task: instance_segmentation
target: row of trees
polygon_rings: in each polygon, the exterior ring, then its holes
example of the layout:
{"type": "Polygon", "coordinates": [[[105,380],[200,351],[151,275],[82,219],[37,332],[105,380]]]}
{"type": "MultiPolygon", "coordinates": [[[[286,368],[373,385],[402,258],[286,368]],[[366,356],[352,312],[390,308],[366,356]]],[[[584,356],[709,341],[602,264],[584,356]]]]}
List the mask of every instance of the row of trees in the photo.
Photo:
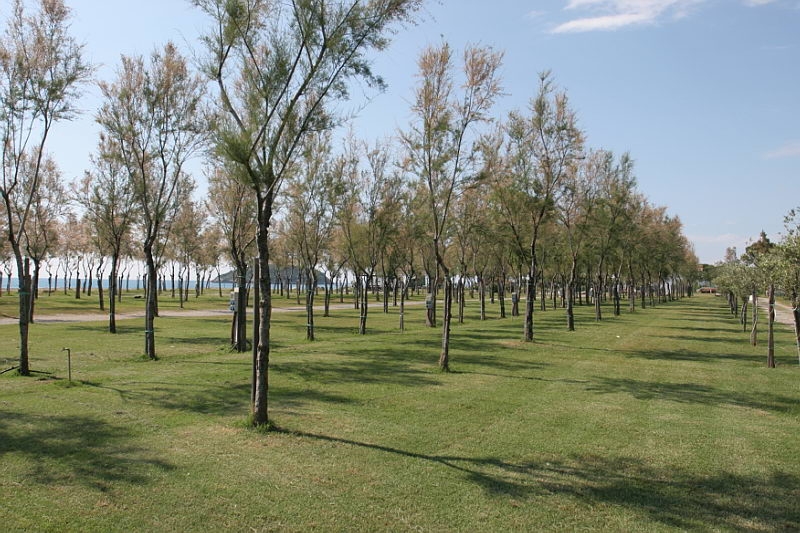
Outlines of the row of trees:
{"type": "MultiPolygon", "coordinates": [[[[139,257],[146,269],[145,352],[155,360],[156,284],[169,262],[207,272],[224,255],[241,286],[238,313],[243,317],[248,267],[255,255],[258,324],[254,332],[253,423],[266,425],[272,273],[296,261],[305,281],[309,340],[314,340],[314,300],[319,271],[326,273],[326,310],[335,280],[352,279],[361,310],[359,332],[366,333],[369,288],[380,284],[387,307],[391,292],[400,297],[400,319],[409,286],[424,277],[429,292],[428,325],[443,327],[439,366],[448,371],[451,323],[455,311],[462,322],[466,287],[477,287],[484,319],[486,287],[512,297],[514,315],[524,301],[524,340],[534,341],[535,299],[544,307],[548,297],[565,308],[567,329],[575,329],[573,305],[592,295],[596,319],[602,319],[600,300],[608,294],[618,315],[624,297],[630,308],[685,293],[698,267],[679,220],[652,204],[637,190],[631,157],[588,148],[566,94],[555,86],[549,73],[543,73],[528,107],[498,119],[492,108],[502,93],[502,54],[487,47],[468,47],[459,59],[449,45],[432,46],[421,52],[410,124],[391,138],[370,142],[350,133],[342,142],[332,133],[347,120],[338,107],[354,81],[381,88],[382,80],[371,71],[367,53],[386,47],[388,30],[413,19],[421,3],[413,0],[295,0],[281,5],[261,0],[194,0],[212,23],[202,40],[205,47],[201,72],[195,74],[172,43],[154,52],[149,59],[123,56],[115,81],[100,84],[104,102],[95,117],[102,129],[92,167],[70,193],[49,204],[63,206],[68,195],[81,209],[82,225],[66,218],[66,227],[83,228],[84,244],[77,252],[65,251],[79,240],[65,239],[56,246],[57,223],[69,212],[46,207],[43,192],[64,191],[54,163],[17,169],[21,185],[3,181],[4,227],[23,284],[30,283],[22,257],[34,258],[34,273],[47,257],[92,257],[109,268],[110,331],[114,332],[114,303],[124,257],[139,257]],[[204,202],[192,201],[194,185],[186,164],[201,153],[209,160],[209,190],[204,202]],[[40,201],[48,224],[32,222],[40,201]],[[42,254],[30,253],[47,236],[42,254]],[[52,176],[53,185],[42,189],[43,176],[52,176]]],[[[73,51],[75,72],[60,104],[67,110],[91,70],[81,59],[81,49],[66,33],[68,11],[58,0],[47,0],[40,10],[58,10],[59,39],[53,47],[73,51]]],[[[27,326],[30,285],[20,287],[21,374],[27,373],[27,326]]],[[[6,106],[4,137],[16,137],[12,110],[32,107],[6,106]]],[[[5,99],[31,91],[4,80],[5,99]]],[[[25,51],[29,41],[6,38],[3,49],[25,51]]],[[[16,25],[32,25],[18,0],[16,25]]],[[[10,145],[20,162],[31,160],[26,148],[10,145]]],[[[4,180],[13,168],[14,157],[4,161],[4,180]]],[[[45,163],[44,135],[35,155],[45,163]]],[[[30,119],[53,123],[34,111],[30,119]]]]}
{"type": "Polygon", "coordinates": [[[785,233],[778,243],[772,243],[763,230],[758,240],[747,247],[746,251],[738,257],[735,248],[728,249],[725,260],[714,268],[713,282],[726,296],[732,314],[738,317],[745,332],[748,328],[747,316],[752,315],[750,330],[750,343],[755,346],[757,342],[758,320],[758,300],[761,295],[765,296],[768,302],[767,347],[767,365],[771,368],[775,368],[774,332],[776,293],[780,292],[790,299],[794,325],[796,344],[800,361],[800,211],[792,210],[785,218],[785,233]]]}

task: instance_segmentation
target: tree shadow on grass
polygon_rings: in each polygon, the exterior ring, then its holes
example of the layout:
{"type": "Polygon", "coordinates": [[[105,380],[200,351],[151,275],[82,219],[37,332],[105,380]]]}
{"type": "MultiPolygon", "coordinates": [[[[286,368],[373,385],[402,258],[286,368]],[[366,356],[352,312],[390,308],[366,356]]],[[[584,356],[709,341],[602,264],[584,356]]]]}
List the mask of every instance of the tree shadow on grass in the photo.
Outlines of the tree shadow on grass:
{"type": "Polygon", "coordinates": [[[642,359],[657,360],[678,361],[693,362],[703,362],[708,363],[718,360],[753,363],[766,362],[766,356],[750,354],[734,353],[722,353],[698,352],[682,349],[676,350],[653,350],[634,352],[629,353],[634,356],[642,359]]]}
{"type": "Polygon", "coordinates": [[[139,333],[143,333],[145,328],[143,324],[136,323],[131,320],[125,319],[125,322],[117,321],[116,326],[116,333],[109,333],[107,320],[104,322],[97,321],[93,322],[76,322],[68,324],[68,330],[78,332],[90,332],[94,334],[114,336],[121,336],[139,333]]]}
{"type": "MultiPolygon", "coordinates": [[[[698,326],[696,321],[689,321],[690,325],[662,326],[662,329],[674,329],[682,331],[689,331],[705,333],[708,332],[718,333],[723,332],[732,333],[737,332],[741,332],[741,324],[726,324],[718,326],[698,326]]],[[[703,321],[701,322],[708,323],[708,321],[703,321]]]]}
{"type": "MultiPolygon", "coordinates": [[[[715,335],[705,334],[701,336],[694,336],[690,338],[680,335],[653,335],[652,338],[665,339],[665,342],[678,343],[686,342],[688,341],[693,343],[696,342],[705,343],[722,344],[734,342],[736,341],[728,335],[715,335]]],[[[718,334],[720,330],[716,330],[718,334]]]]}
{"type": "MultiPolygon", "coordinates": [[[[158,381],[139,381],[126,388],[124,383],[113,386],[84,381],[83,384],[116,392],[123,401],[139,404],[152,405],[166,409],[217,416],[233,416],[242,415],[248,412],[251,392],[250,383],[189,383],[158,381]]],[[[343,404],[352,402],[352,398],[308,388],[300,390],[274,387],[270,389],[269,397],[273,407],[286,405],[294,407],[306,402],[318,402],[343,404]]]]}
{"type": "Polygon", "coordinates": [[[619,507],[666,526],[682,529],[725,529],[735,531],[774,530],[800,530],[800,508],[795,503],[800,495],[800,475],[777,471],[767,475],[745,475],[722,472],[710,475],[698,474],[685,469],[653,467],[636,458],[583,455],[538,462],[513,463],[496,457],[474,457],[430,454],[403,450],[394,447],[310,433],[279,430],[295,437],[363,448],[378,452],[436,464],[462,473],[468,481],[479,486],[492,496],[508,496],[518,499],[552,495],[565,496],[590,507],[602,504],[619,507]]]}
{"type": "Polygon", "coordinates": [[[307,382],[327,383],[388,384],[407,386],[428,386],[440,384],[440,380],[432,372],[416,368],[401,359],[394,360],[371,357],[362,351],[358,356],[344,358],[338,357],[330,362],[321,361],[293,360],[282,360],[271,364],[271,371],[283,374],[290,374],[298,377],[307,382]]]}
{"type": "Polygon", "coordinates": [[[32,466],[27,478],[39,484],[83,485],[104,492],[113,485],[124,483],[143,485],[149,483],[151,471],[171,471],[175,468],[171,463],[149,455],[148,451],[132,444],[133,434],[127,427],[84,416],[45,416],[3,411],[0,415],[0,456],[7,454],[22,455],[32,466]]]}
{"type": "Polygon", "coordinates": [[[157,348],[159,343],[169,345],[185,345],[206,346],[212,351],[225,344],[228,339],[221,335],[210,335],[200,336],[202,335],[184,336],[180,337],[176,336],[160,335],[160,337],[156,331],[156,338],[157,348]]]}
{"type": "MultiPolygon", "coordinates": [[[[652,360],[684,361],[699,362],[712,362],[716,360],[726,360],[742,362],[762,362],[766,356],[737,353],[727,353],[697,352],[685,349],[665,350],[649,350],[645,349],[634,350],[593,346],[584,346],[570,345],[553,342],[540,342],[539,345],[566,348],[574,350],[602,352],[652,360]]],[[[727,343],[730,339],[724,339],[727,343]]]]}
{"type": "MultiPolygon", "coordinates": [[[[507,349],[501,345],[490,343],[494,341],[501,343],[508,342],[508,337],[483,336],[479,333],[474,336],[465,335],[452,339],[450,349],[450,365],[456,369],[460,365],[487,366],[493,369],[514,372],[522,372],[542,369],[549,364],[540,362],[535,362],[528,360],[528,354],[522,354],[521,350],[507,349]]],[[[417,360],[426,364],[436,365],[441,349],[440,341],[432,342],[427,339],[416,339],[404,340],[402,344],[403,353],[414,353],[417,360]]],[[[396,357],[396,353],[389,351],[374,356],[396,357]]]]}
{"type": "Polygon", "coordinates": [[[657,381],[649,381],[621,378],[595,378],[587,389],[588,391],[603,394],[612,394],[619,393],[628,394],[639,400],[663,400],[681,403],[689,403],[716,406],[731,406],[742,407],[778,413],[787,413],[798,410],[798,403],[796,398],[764,392],[750,394],[739,391],[730,391],[719,389],[696,383],[668,383],[657,381]]]}

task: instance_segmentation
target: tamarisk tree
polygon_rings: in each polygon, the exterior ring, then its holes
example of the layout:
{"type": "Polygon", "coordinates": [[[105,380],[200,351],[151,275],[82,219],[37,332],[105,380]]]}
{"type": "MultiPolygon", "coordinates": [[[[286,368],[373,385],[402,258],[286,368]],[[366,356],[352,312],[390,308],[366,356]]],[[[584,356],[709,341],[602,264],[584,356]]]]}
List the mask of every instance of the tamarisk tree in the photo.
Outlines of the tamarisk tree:
{"type": "Polygon", "coordinates": [[[501,92],[498,72],[502,62],[502,54],[488,48],[472,47],[465,50],[463,57],[463,81],[458,91],[455,87],[453,51],[446,43],[438,47],[430,47],[423,51],[418,60],[419,82],[412,107],[415,122],[401,136],[407,151],[406,166],[410,173],[418,177],[426,194],[426,201],[430,218],[429,234],[437,267],[444,277],[442,347],[439,359],[439,368],[444,371],[449,371],[449,349],[452,312],[453,283],[451,268],[445,258],[451,230],[451,210],[455,200],[477,177],[478,172],[469,136],[478,124],[489,121],[488,113],[501,92]]]}
{"type": "Polygon", "coordinates": [[[147,271],[145,315],[145,355],[151,359],[156,359],[154,320],[157,313],[157,258],[161,257],[170,229],[171,222],[178,209],[181,197],[186,195],[192,187],[190,178],[184,173],[184,165],[202,146],[206,138],[207,125],[200,106],[204,95],[202,79],[189,71],[186,60],[172,43],[167,43],[162,51],[154,51],[147,66],[142,57],[122,57],[122,65],[115,83],[101,83],[100,87],[105,100],[96,117],[104,132],[116,150],[116,156],[128,175],[128,185],[132,189],[143,239],[142,247],[147,271]]]}
{"type": "Polygon", "coordinates": [[[83,59],[83,47],[69,33],[70,11],[61,0],[40,0],[38,12],[26,14],[22,0],[14,0],[4,33],[0,38],[0,140],[2,155],[0,162],[0,196],[4,213],[4,230],[15,260],[19,279],[19,322],[20,340],[19,373],[26,376],[30,374],[28,355],[29,305],[32,288],[22,249],[25,232],[40,187],[45,158],[45,148],[53,123],[73,118],[77,112],[74,104],[80,95],[80,88],[91,77],[92,69],[83,59]]]}
{"type": "Polygon", "coordinates": [[[571,110],[565,93],[556,91],[549,72],[541,73],[538,95],[529,103],[529,114],[511,112],[508,121],[509,151],[508,155],[510,172],[508,187],[522,194],[525,200],[523,204],[530,223],[529,248],[529,263],[524,328],[524,341],[534,341],[534,302],[539,266],[537,252],[540,245],[539,239],[546,223],[553,218],[557,198],[562,191],[566,177],[575,171],[576,164],[582,158],[583,146],[583,134],[578,128],[575,113],[571,110]]]}
{"type": "Polygon", "coordinates": [[[388,42],[385,35],[391,25],[409,19],[421,4],[421,0],[194,0],[194,4],[210,17],[213,24],[203,39],[208,51],[203,69],[218,89],[219,118],[216,130],[219,155],[242,168],[242,178],[255,191],[257,211],[257,240],[259,272],[259,320],[255,358],[252,410],[254,426],[268,424],[268,369],[271,313],[269,232],[274,206],[282,183],[290,174],[303,139],[310,133],[332,127],[336,124],[335,102],[346,99],[350,80],[363,80],[370,86],[382,87],[383,81],[372,73],[366,52],[385,48],[388,42]]]}

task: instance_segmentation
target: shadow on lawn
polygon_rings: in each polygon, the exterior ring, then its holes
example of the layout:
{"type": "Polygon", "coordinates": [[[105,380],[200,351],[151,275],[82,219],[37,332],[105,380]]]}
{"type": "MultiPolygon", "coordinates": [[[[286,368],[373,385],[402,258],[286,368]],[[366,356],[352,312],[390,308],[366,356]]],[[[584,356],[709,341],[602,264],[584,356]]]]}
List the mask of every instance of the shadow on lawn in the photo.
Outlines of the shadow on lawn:
{"type": "Polygon", "coordinates": [[[590,506],[601,504],[621,507],[667,526],[683,529],[727,529],[735,531],[770,530],[800,530],[800,508],[794,504],[800,496],[800,476],[777,471],[765,476],[745,475],[723,472],[712,475],[701,475],[679,468],[659,468],[648,465],[635,458],[585,455],[544,462],[511,463],[494,457],[463,457],[451,455],[435,455],[403,450],[387,446],[316,434],[280,430],[284,433],[298,437],[364,448],[380,452],[434,463],[457,471],[492,495],[504,495],[519,499],[550,495],[564,495],[590,506]]]}
{"type": "Polygon", "coordinates": [[[797,400],[791,397],[770,393],[762,392],[749,394],[738,391],[727,391],[695,383],[670,383],[618,378],[595,378],[586,390],[602,394],[626,393],[640,400],[664,400],[682,403],[691,403],[716,406],[721,405],[742,407],[780,413],[786,413],[797,409],[797,400]]]}
{"type": "Polygon", "coordinates": [[[82,416],[46,416],[4,412],[0,416],[0,456],[7,453],[21,455],[30,461],[31,471],[28,478],[39,484],[82,485],[105,491],[116,483],[147,484],[151,479],[149,473],[153,471],[169,471],[175,468],[172,464],[160,459],[149,457],[146,450],[130,444],[132,432],[123,425],[113,425],[100,420],[82,416]]]}
{"type": "MultiPolygon", "coordinates": [[[[767,356],[758,354],[723,353],[699,352],[683,349],[666,350],[662,349],[656,350],[649,349],[634,350],[593,346],[581,346],[552,342],[541,342],[537,345],[565,348],[574,350],[604,352],[638,358],[652,360],[684,361],[699,362],[712,362],[716,360],[726,360],[742,362],[758,362],[765,361],[767,356]]],[[[726,338],[715,340],[715,342],[730,340],[726,338]]],[[[678,340],[685,340],[678,337],[674,338],[678,340]]]]}
{"type": "MultiPolygon", "coordinates": [[[[151,405],[177,411],[184,411],[217,416],[234,416],[246,413],[249,407],[251,388],[249,383],[188,383],[161,381],[138,381],[126,388],[124,383],[111,386],[84,380],[83,384],[116,392],[122,400],[140,404],[151,405]]],[[[295,407],[306,402],[318,402],[343,404],[353,402],[351,398],[306,387],[302,389],[294,389],[272,388],[269,394],[271,405],[282,407],[288,406],[295,407]]]]}

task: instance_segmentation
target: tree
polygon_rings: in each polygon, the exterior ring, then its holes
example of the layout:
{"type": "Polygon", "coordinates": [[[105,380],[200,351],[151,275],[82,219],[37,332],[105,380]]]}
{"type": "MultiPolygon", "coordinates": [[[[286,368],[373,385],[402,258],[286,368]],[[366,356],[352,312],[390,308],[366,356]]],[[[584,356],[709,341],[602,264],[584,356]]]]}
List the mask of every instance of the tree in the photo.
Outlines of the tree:
{"type": "Polygon", "coordinates": [[[153,52],[148,66],[141,57],[122,57],[121,68],[114,83],[100,83],[104,102],[96,117],[105,134],[113,143],[119,162],[126,170],[137,208],[143,238],[142,247],[147,271],[145,317],[145,353],[149,359],[156,359],[154,320],[157,310],[157,258],[161,257],[170,229],[170,225],[183,197],[192,191],[191,181],[184,171],[184,164],[203,146],[207,133],[207,123],[201,106],[204,93],[202,79],[190,72],[186,61],[172,43],[167,43],[162,51],[153,52]]]}
{"type": "Polygon", "coordinates": [[[235,311],[236,315],[234,347],[238,352],[246,352],[246,325],[243,318],[246,312],[246,279],[250,260],[255,254],[255,244],[257,224],[255,198],[252,188],[245,184],[244,180],[235,178],[235,172],[241,172],[240,168],[231,163],[222,161],[220,166],[209,176],[209,189],[207,206],[221,230],[225,244],[225,251],[235,270],[238,297],[235,311]]]}
{"type": "MultiPolygon", "coordinates": [[[[38,287],[42,264],[46,262],[49,255],[57,248],[59,239],[58,229],[60,220],[67,210],[65,190],[61,182],[61,176],[52,157],[46,155],[41,164],[39,186],[30,194],[26,191],[23,196],[33,199],[30,208],[30,215],[24,229],[23,236],[24,247],[27,255],[33,263],[30,300],[28,305],[29,319],[33,323],[35,302],[38,297],[38,287]]],[[[18,206],[20,210],[24,206],[18,206]]]]}
{"type": "Polygon", "coordinates": [[[585,241],[591,229],[593,212],[596,203],[597,189],[597,160],[600,153],[592,152],[578,169],[566,176],[563,193],[557,200],[558,204],[557,212],[559,221],[563,229],[563,234],[567,244],[569,269],[566,281],[566,303],[567,327],[569,331],[575,331],[574,308],[574,293],[577,280],[578,261],[584,247],[585,241]]]}
{"type": "Polygon", "coordinates": [[[359,334],[366,334],[368,307],[368,290],[374,279],[377,266],[396,229],[397,214],[399,214],[402,183],[400,175],[391,171],[392,154],[389,142],[377,142],[373,149],[352,145],[343,164],[345,190],[350,191],[341,208],[339,219],[348,253],[348,262],[354,271],[360,312],[359,334]],[[367,168],[359,168],[359,147],[366,151],[367,168]]]}
{"type": "MultiPolygon", "coordinates": [[[[635,198],[636,181],[633,172],[633,162],[628,154],[623,154],[615,164],[614,155],[608,151],[594,152],[594,159],[591,163],[595,165],[594,175],[597,194],[592,212],[591,250],[595,267],[594,278],[592,282],[596,320],[602,320],[601,305],[601,296],[605,291],[605,281],[608,276],[608,260],[619,248],[620,236],[629,227],[631,201],[635,198]]],[[[619,314],[618,307],[618,290],[619,270],[614,276],[615,314],[619,314]]]]}
{"type": "Polygon", "coordinates": [[[224,158],[241,167],[244,181],[255,191],[258,223],[257,238],[260,289],[258,338],[252,411],[254,425],[268,424],[268,376],[270,307],[269,232],[275,200],[280,197],[280,185],[289,174],[302,141],[309,133],[329,128],[336,123],[333,103],[348,97],[348,81],[361,79],[374,86],[382,87],[382,81],[372,73],[366,53],[370,49],[382,50],[389,42],[384,35],[393,23],[408,20],[421,4],[421,0],[292,0],[283,4],[265,0],[194,0],[195,4],[210,17],[214,26],[203,38],[208,50],[205,72],[216,84],[219,92],[220,116],[217,126],[217,149],[224,158]]]}
{"type": "Polygon", "coordinates": [[[530,221],[528,278],[524,330],[524,341],[534,341],[534,316],[535,283],[538,274],[537,251],[541,230],[552,215],[565,178],[575,171],[575,166],[582,156],[583,146],[583,134],[578,128],[575,113],[571,110],[565,93],[556,91],[549,72],[541,73],[538,94],[530,103],[528,116],[516,111],[509,115],[507,127],[509,139],[508,157],[509,179],[508,187],[522,194],[524,199],[523,208],[530,221]]]}
{"type": "Polygon", "coordinates": [[[439,359],[439,368],[444,371],[449,371],[449,351],[452,310],[453,282],[451,268],[445,258],[451,230],[450,216],[454,201],[477,177],[479,167],[475,166],[470,136],[474,127],[489,120],[488,112],[501,92],[499,72],[503,55],[488,48],[470,47],[465,50],[463,60],[463,80],[460,93],[455,90],[454,67],[451,48],[446,43],[438,47],[428,47],[418,58],[418,77],[420,82],[416,90],[412,111],[415,120],[408,131],[400,135],[407,151],[406,164],[408,171],[419,179],[427,194],[426,199],[431,224],[429,234],[437,268],[444,276],[442,347],[439,359]]]}
{"type": "Polygon", "coordinates": [[[798,210],[791,210],[785,218],[785,225],[787,232],[779,245],[779,252],[783,260],[782,278],[781,285],[791,298],[792,311],[794,323],[796,345],[798,352],[798,359],[800,363],[800,217],[798,217],[798,210]]]}
{"type": "Polygon", "coordinates": [[[346,165],[343,158],[333,161],[329,131],[318,134],[310,135],[305,138],[296,170],[289,178],[287,190],[286,236],[292,247],[298,251],[300,260],[305,270],[306,290],[307,340],[315,340],[313,307],[317,283],[317,269],[321,262],[324,254],[330,247],[334,228],[343,199],[343,175],[346,165]]]}
{"type": "Polygon", "coordinates": [[[31,291],[31,282],[22,251],[22,240],[40,184],[47,140],[52,127],[57,122],[73,118],[77,111],[74,104],[80,95],[81,86],[91,77],[92,68],[83,60],[83,48],[69,33],[70,11],[61,0],[40,0],[38,11],[30,15],[26,14],[22,0],[14,1],[4,34],[0,39],[0,141],[2,145],[2,181],[0,191],[5,212],[5,231],[15,259],[20,284],[19,297],[19,320],[20,342],[19,373],[26,376],[30,374],[28,351],[28,304],[31,291]]]}
{"type": "Polygon", "coordinates": [[[180,204],[171,227],[171,238],[167,253],[179,265],[179,305],[183,309],[183,302],[188,300],[188,294],[191,268],[200,254],[205,217],[204,206],[193,201],[189,198],[185,198],[180,204]]]}
{"type": "Polygon", "coordinates": [[[773,250],[775,246],[770,240],[764,231],[762,230],[759,235],[759,239],[746,247],[745,255],[743,253],[743,259],[747,261],[754,261],[758,257],[767,254],[773,250]]]}
{"type": "Polygon", "coordinates": [[[101,135],[96,154],[92,159],[92,170],[86,172],[82,180],[74,186],[74,197],[83,209],[103,247],[108,250],[111,260],[109,280],[109,333],[116,333],[116,301],[119,291],[118,275],[120,263],[126,239],[130,236],[135,215],[134,189],[129,186],[127,172],[117,156],[118,149],[110,138],[101,135]]]}

